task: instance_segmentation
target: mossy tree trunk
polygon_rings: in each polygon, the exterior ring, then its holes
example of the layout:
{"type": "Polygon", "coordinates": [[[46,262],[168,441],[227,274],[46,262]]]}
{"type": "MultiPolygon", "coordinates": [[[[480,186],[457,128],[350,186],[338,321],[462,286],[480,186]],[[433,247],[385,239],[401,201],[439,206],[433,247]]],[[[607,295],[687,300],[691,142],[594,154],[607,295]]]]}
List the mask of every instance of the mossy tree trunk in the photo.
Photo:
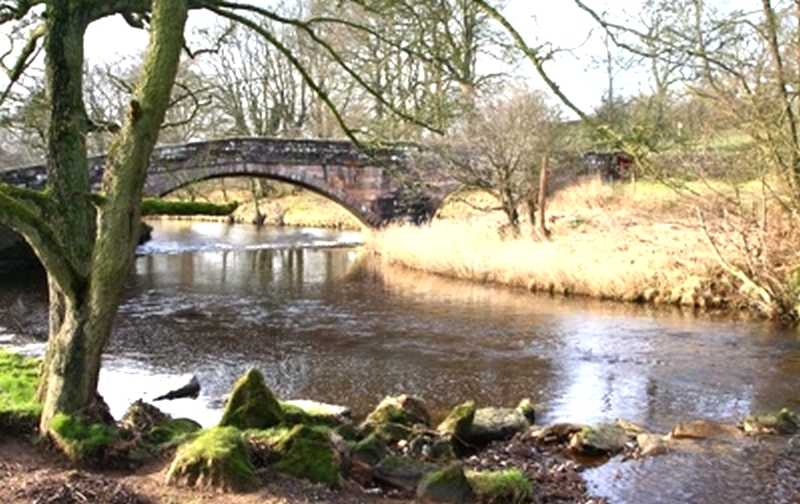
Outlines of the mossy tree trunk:
{"type": "Polygon", "coordinates": [[[132,1],[52,0],[45,3],[45,64],[51,116],[47,139],[47,190],[44,194],[8,189],[0,193],[0,219],[20,232],[32,246],[47,271],[50,300],[49,337],[39,394],[44,406],[40,426],[43,433],[49,432],[51,420],[58,412],[95,421],[102,413],[97,400],[97,387],[102,352],[109,338],[124,284],[131,268],[139,235],[141,193],[151,152],[155,144],[168,104],[183,45],[183,35],[188,9],[188,0],[153,0],[151,4],[132,1]],[[141,76],[133,97],[125,124],[110,148],[103,185],[103,198],[92,196],[85,140],[89,125],[82,98],[84,32],[93,20],[131,8],[140,9],[148,7],[151,11],[150,39],[141,76]]]}

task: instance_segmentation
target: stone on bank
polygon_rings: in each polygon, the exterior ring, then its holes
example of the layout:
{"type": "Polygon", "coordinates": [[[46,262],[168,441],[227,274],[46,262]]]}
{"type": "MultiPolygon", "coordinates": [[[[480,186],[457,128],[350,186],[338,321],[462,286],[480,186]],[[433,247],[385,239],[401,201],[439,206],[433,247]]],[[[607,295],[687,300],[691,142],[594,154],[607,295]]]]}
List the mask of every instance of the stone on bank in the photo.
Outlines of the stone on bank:
{"type": "Polygon", "coordinates": [[[280,405],[270,389],[265,384],[263,376],[260,372],[251,368],[245,375],[237,381],[228,400],[219,424],[221,426],[233,426],[242,430],[251,429],[267,429],[280,424],[283,419],[283,415],[280,405]]]}
{"type": "Polygon", "coordinates": [[[234,427],[227,427],[215,427],[204,432],[193,441],[180,446],[166,476],[167,484],[172,485],[218,489],[223,491],[242,492],[253,491],[259,484],[248,456],[242,433],[234,427]]]}

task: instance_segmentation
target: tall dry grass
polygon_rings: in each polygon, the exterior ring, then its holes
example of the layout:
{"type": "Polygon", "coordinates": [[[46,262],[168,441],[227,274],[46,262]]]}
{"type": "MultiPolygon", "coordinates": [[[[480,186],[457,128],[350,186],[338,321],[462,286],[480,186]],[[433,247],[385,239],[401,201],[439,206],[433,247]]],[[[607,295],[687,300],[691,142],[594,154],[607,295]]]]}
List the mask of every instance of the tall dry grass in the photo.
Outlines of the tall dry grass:
{"type": "Polygon", "coordinates": [[[496,283],[538,291],[591,296],[606,299],[650,301],[688,305],[718,305],[724,302],[725,287],[701,230],[682,223],[683,209],[674,193],[650,185],[612,186],[595,181],[589,181],[564,190],[553,197],[548,210],[551,241],[537,241],[528,236],[512,239],[501,239],[497,229],[502,220],[498,215],[483,215],[467,212],[456,218],[459,209],[448,208],[444,213],[449,218],[440,218],[426,226],[396,225],[373,233],[367,240],[367,246],[387,263],[445,276],[475,281],[496,283]]]}

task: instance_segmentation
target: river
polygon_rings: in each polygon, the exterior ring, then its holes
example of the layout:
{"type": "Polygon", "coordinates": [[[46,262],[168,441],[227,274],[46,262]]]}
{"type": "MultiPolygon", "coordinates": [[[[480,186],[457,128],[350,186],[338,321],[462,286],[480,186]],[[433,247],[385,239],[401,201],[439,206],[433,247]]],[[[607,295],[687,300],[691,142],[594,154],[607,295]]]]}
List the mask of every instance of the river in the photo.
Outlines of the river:
{"type": "MultiPolygon", "coordinates": [[[[749,414],[786,407],[800,411],[800,340],[797,333],[766,323],[637,306],[550,297],[381,268],[358,246],[359,234],[310,229],[280,229],[221,224],[154,221],[153,240],[141,247],[104,361],[100,390],[118,417],[135,398],[151,399],[165,390],[170,379],[184,373],[196,373],[203,387],[200,398],[157,403],[167,412],[213,424],[234,381],[250,367],[258,368],[278,397],[314,399],[349,406],[361,416],[386,395],[406,393],[424,397],[439,420],[457,403],[473,398],[480,405],[513,405],[526,396],[537,404],[538,424],[566,421],[591,423],[624,418],[658,432],[668,432],[677,422],[698,418],[737,422],[749,414]]],[[[789,444],[784,439],[770,445],[768,460],[752,457],[750,444],[716,456],[666,457],[643,462],[614,462],[586,472],[593,489],[617,502],[781,502],[798,497],[780,483],[772,493],[743,492],[771,474],[762,467],[778,464],[789,444]]],[[[21,331],[46,334],[46,295],[43,274],[29,271],[0,276],[0,340],[21,331]]]]}

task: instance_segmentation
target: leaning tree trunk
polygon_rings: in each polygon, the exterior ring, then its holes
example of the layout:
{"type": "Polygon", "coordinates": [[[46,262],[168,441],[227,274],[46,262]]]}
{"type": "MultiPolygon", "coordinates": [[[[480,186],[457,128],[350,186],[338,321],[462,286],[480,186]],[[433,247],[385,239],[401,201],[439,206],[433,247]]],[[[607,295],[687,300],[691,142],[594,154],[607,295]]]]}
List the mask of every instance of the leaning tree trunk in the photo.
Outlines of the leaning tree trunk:
{"type": "Polygon", "coordinates": [[[47,4],[46,72],[51,108],[51,123],[48,136],[48,186],[54,217],[45,229],[28,231],[26,236],[33,245],[48,273],[50,301],[50,331],[42,379],[39,390],[43,404],[40,431],[48,434],[55,414],[62,413],[92,421],[101,420],[104,413],[97,391],[102,352],[110,336],[115,315],[121,299],[125,279],[131,270],[139,232],[141,193],[149,160],[166,110],[179,61],[187,12],[187,0],[153,0],[149,43],[141,76],[124,126],[110,148],[103,183],[103,197],[95,210],[92,203],[84,137],[87,122],[82,97],[83,34],[94,13],[91,9],[104,7],[103,3],[53,0],[47,4]]]}

